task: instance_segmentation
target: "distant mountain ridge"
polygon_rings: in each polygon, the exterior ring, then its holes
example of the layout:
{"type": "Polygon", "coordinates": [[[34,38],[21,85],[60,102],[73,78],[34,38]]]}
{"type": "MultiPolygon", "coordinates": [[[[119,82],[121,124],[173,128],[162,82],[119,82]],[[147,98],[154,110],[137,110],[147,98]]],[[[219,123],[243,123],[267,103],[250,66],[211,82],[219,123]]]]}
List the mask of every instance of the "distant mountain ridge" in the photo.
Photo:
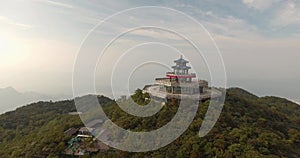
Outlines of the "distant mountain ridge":
{"type": "Polygon", "coordinates": [[[55,97],[53,97],[46,95],[34,92],[26,92],[22,93],[17,91],[17,90],[12,87],[7,87],[5,88],[0,88],[0,114],[9,111],[13,110],[20,106],[24,105],[38,101],[47,101],[55,99],[55,97]]]}

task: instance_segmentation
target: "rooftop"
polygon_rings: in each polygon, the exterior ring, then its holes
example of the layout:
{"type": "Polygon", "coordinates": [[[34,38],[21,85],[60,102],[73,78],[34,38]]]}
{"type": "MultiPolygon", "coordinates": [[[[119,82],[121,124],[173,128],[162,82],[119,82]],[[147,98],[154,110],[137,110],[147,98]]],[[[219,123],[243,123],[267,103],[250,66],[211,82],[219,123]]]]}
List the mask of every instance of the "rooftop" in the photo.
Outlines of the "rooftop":
{"type": "Polygon", "coordinates": [[[184,70],[192,68],[191,67],[184,65],[176,65],[171,67],[174,69],[179,69],[184,70]]]}
{"type": "Polygon", "coordinates": [[[189,61],[188,61],[184,59],[183,60],[182,54],[179,59],[173,61],[176,63],[189,63],[189,61]]]}

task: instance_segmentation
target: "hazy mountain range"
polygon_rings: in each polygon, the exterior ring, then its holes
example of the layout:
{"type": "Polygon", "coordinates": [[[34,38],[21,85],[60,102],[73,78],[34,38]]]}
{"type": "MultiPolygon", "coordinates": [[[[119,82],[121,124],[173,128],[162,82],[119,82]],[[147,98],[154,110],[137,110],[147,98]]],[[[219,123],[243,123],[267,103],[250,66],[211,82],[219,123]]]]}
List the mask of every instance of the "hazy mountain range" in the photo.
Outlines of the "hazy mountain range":
{"type": "Polygon", "coordinates": [[[26,92],[22,93],[17,91],[17,90],[12,87],[7,87],[5,88],[0,88],[0,114],[9,111],[16,109],[18,107],[31,103],[39,101],[48,101],[52,100],[54,101],[59,100],[62,98],[64,98],[65,99],[70,97],[64,96],[53,96],[42,94],[35,92],[26,92]]]}

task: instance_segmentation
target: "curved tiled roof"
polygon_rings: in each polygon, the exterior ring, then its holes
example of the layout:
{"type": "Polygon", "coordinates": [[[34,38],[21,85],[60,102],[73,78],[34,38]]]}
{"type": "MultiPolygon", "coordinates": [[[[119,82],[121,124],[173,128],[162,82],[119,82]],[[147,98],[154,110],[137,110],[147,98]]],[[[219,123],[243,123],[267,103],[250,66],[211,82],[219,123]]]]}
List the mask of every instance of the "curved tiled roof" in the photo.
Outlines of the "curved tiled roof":
{"type": "Polygon", "coordinates": [[[180,59],[174,60],[175,63],[188,63],[190,62],[182,58],[182,57],[181,55],[180,59]]]}
{"type": "Polygon", "coordinates": [[[174,69],[178,69],[183,70],[190,69],[191,67],[184,65],[176,65],[171,67],[174,69]]]}

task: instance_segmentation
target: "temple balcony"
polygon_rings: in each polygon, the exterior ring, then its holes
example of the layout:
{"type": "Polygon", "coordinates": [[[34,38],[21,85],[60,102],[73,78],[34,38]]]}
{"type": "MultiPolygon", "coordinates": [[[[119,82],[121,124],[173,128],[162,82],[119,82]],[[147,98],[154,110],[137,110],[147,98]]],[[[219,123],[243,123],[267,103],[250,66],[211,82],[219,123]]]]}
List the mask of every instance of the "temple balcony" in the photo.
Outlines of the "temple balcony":
{"type": "Polygon", "coordinates": [[[175,86],[188,87],[199,86],[204,87],[208,87],[208,82],[204,80],[192,81],[190,82],[178,81],[168,78],[156,78],[155,80],[157,85],[170,86],[175,86]]]}
{"type": "Polygon", "coordinates": [[[196,74],[194,73],[187,73],[189,74],[185,73],[180,73],[168,72],[166,73],[167,77],[178,78],[195,78],[196,76],[196,74]]]}
{"type": "Polygon", "coordinates": [[[172,98],[181,99],[183,98],[195,100],[205,100],[211,98],[216,98],[220,96],[221,96],[222,92],[216,89],[212,88],[205,88],[203,92],[199,94],[200,93],[192,94],[177,94],[166,92],[160,90],[160,86],[150,86],[143,90],[148,93],[149,93],[151,97],[156,97],[164,99],[172,98]]]}

